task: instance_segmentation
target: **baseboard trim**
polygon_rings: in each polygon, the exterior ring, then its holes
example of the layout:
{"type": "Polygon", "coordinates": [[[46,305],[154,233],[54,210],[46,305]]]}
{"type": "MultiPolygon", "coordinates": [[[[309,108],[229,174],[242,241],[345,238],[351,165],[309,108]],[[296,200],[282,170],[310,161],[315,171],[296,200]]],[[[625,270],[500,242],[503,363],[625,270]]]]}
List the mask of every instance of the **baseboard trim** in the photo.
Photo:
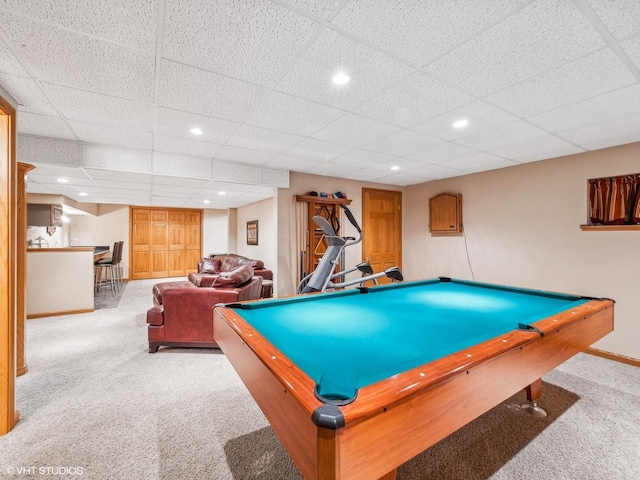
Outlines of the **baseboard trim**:
{"type": "Polygon", "coordinates": [[[32,314],[27,314],[27,319],[43,318],[44,317],[57,316],[75,314],[90,313],[95,311],[94,307],[89,309],[83,309],[63,311],[32,314]]]}
{"type": "Polygon", "coordinates": [[[637,359],[630,357],[601,350],[589,347],[583,352],[585,353],[604,358],[631,365],[638,367],[640,367],[640,359],[637,359]]]}

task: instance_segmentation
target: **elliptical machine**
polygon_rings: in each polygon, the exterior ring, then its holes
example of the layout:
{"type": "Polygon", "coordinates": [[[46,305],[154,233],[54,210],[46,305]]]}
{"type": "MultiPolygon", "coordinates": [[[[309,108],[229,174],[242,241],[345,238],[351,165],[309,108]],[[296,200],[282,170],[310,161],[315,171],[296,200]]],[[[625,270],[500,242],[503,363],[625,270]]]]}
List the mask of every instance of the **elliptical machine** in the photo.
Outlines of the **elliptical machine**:
{"type": "Polygon", "coordinates": [[[356,244],[362,241],[363,233],[352,213],[345,205],[339,204],[351,224],[355,227],[359,234],[358,238],[352,237],[341,237],[337,235],[332,225],[322,216],[314,216],[313,220],[322,231],[327,244],[327,248],[315,270],[300,281],[296,293],[304,293],[323,292],[328,289],[342,288],[353,285],[362,284],[367,281],[373,281],[376,285],[378,278],[387,277],[395,282],[403,280],[403,275],[397,267],[392,267],[375,275],[372,268],[368,262],[363,262],[348,270],[335,272],[340,256],[345,248],[356,244]],[[362,278],[333,283],[334,279],[359,270],[362,274],[362,278]]]}

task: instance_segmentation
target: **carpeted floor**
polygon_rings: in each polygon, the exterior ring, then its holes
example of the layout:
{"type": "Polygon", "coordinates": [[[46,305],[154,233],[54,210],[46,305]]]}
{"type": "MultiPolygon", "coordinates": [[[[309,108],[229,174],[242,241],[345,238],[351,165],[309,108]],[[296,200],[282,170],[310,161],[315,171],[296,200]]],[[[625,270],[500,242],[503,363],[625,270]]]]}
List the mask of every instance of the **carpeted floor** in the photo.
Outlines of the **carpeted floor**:
{"type": "MultiPolygon", "coordinates": [[[[274,480],[301,479],[300,474],[230,364],[219,350],[161,348],[157,354],[147,353],[145,312],[151,305],[151,287],[156,281],[130,281],[123,292],[117,308],[103,309],[87,314],[36,319],[27,321],[27,358],[30,371],[17,379],[17,403],[22,419],[10,434],[0,437],[0,474],[29,478],[146,479],[245,479],[274,480]]],[[[516,407],[525,399],[523,394],[516,395],[400,467],[398,479],[607,480],[640,479],[640,369],[581,353],[544,377],[544,393],[540,403],[550,414],[544,419],[529,417],[516,407]]]]}

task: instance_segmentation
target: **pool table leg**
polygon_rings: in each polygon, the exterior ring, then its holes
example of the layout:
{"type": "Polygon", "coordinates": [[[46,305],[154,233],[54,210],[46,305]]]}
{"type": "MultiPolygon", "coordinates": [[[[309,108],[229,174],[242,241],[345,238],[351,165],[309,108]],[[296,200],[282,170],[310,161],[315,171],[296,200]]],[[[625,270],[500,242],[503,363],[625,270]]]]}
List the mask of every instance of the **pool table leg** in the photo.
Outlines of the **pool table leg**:
{"type": "Polygon", "coordinates": [[[540,378],[535,381],[531,384],[525,387],[526,395],[528,402],[521,405],[521,409],[522,409],[533,416],[542,418],[547,416],[547,412],[542,408],[537,405],[537,399],[541,398],[542,390],[542,383],[540,378]]]}
{"type": "Polygon", "coordinates": [[[537,401],[541,397],[542,391],[542,383],[541,378],[526,387],[525,388],[527,399],[528,401],[533,402],[537,401]]]}

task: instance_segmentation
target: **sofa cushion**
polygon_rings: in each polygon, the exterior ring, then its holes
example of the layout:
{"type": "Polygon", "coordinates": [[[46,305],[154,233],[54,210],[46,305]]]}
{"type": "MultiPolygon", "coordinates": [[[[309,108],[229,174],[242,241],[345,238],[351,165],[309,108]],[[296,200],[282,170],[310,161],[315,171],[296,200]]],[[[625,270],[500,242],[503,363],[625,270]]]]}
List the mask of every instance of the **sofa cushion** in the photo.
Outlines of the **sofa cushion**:
{"type": "Polygon", "coordinates": [[[219,273],[221,264],[222,263],[220,259],[208,258],[203,258],[200,264],[199,273],[203,273],[212,274],[219,273]]]}
{"type": "Polygon", "coordinates": [[[221,260],[220,271],[230,271],[236,269],[237,267],[247,265],[254,269],[260,269],[264,267],[264,263],[260,260],[256,260],[247,258],[236,254],[229,254],[227,255],[213,258],[221,260]]]}
{"type": "Polygon", "coordinates": [[[223,271],[219,273],[216,279],[212,282],[212,287],[227,287],[238,286],[250,280],[254,274],[254,270],[248,265],[242,265],[231,271],[223,271]]]}

